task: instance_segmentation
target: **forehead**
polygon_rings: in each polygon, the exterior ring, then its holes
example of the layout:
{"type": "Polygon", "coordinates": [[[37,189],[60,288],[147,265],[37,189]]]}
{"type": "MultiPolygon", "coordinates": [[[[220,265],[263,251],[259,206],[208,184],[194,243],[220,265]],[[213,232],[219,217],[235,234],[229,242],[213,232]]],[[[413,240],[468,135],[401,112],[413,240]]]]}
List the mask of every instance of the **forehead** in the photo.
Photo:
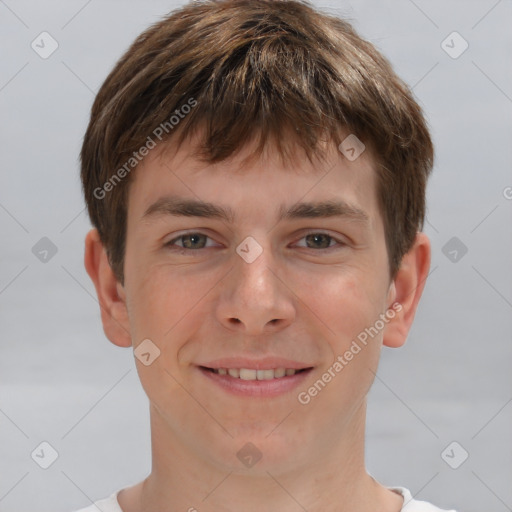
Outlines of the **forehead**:
{"type": "Polygon", "coordinates": [[[345,215],[355,221],[370,221],[377,214],[376,187],[376,176],[373,159],[369,151],[365,151],[354,161],[348,160],[334,144],[325,144],[322,158],[311,161],[298,148],[291,161],[284,161],[272,147],[255,158],[248,160],[253,154],[254,145],[248,145],[226,160],[212,164],[205,163],[196,156],[196,141],[188,139],[180,148],[168,143],[152,150],[136,168],[129,191],[128,210],[129,222],[147,222],[165,213],[216,218],[232,224],[252,215],[277,221],[302,217],[345,215]]]}

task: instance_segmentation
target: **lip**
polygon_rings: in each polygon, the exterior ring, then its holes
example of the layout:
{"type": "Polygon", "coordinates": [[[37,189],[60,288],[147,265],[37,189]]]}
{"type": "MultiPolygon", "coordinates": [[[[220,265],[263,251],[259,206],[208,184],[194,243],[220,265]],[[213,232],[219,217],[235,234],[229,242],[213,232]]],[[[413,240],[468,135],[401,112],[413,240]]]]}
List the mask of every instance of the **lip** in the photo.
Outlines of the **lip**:
{"type": "MultiPolygon", "coordinates": [[[[286,376],[269,380],[245,380],[215,373],[202,366],[198,366],[197,368],[205,378],[214,383],[220,388],[229,393],[238,396],[249,397],[274,397],[288,393],[301,385],[313,370],[313,367],[309,367],[303,371],[290,376],[286,376]]],[[[226,367],[237,368],[250,368],[247,366],[228,366],[226,367]]],[[[260,367],[259,369],[270,369],[260,367]]],[[[274,366],[269,367],[274,369],[274,366]]],[[[292,369],[292,366],[287,367],[292,369]]]]}
{"type": "Polygon", "coordinates": [[[260,359],[255,359],[239,357],[232,357],[228,358],[224,358],[202,363],[199,366],[216,369],[221,368],[243,368],[259,370],[265,370],[279,368],[286,368],[299,370],[313,367],[313,365],[309,364],[276,357],[268,357],[260,359]]]}

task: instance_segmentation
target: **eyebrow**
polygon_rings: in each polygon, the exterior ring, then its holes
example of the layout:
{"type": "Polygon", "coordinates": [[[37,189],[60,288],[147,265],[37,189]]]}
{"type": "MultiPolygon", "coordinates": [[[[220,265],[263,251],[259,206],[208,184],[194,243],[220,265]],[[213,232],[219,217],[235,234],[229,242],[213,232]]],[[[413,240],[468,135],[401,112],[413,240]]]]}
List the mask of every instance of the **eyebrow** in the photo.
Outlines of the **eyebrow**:
{"type": "MultiPolygon", "coordinates": [[[[236,216],[232,208],[198,200],[182,198],[174,196],[167,196],[158,199],[145,210],[141,220],[145,220],[165,216],[176,216],[194,217],[218,219],[233,224],[236,216]]],[[[369,217],[367,213],[359,208],[342,200],[327,200],[318,202],[303,202],[294,204],[290,206],[281,205],[278,214],[278,221],[284,220],[341,217],[363,223],[369,223],[369,217]]]]}

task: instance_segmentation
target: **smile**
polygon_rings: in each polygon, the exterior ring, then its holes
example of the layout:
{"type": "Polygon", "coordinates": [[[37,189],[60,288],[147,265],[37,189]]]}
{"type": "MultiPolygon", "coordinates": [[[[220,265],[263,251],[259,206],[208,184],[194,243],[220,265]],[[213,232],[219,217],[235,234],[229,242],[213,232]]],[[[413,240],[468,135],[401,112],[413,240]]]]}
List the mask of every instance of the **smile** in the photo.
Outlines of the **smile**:
{"type": "Polygon", "coordinates": [[[276,397],[283,394],[290,393],[300,386],[304,386],[304,381],[313,369],[313,367],[303,368],[284,368],[284,367],[261,369],[241,368],[227,368],[223,367],[215,368],[211,368],[203,366],[197,366],[198,369],[204,377],[218,389],[229,394],[244,397],[276,397]]]}
{"type": "Polygon", "coordinates": [[[269,380],[278,378],[282,378],[286,376],[290,376],[308,369],[279,368],[259,370],[244,368],[204,368],[220,375],[228,375],[231,377],[249,381],[253,380],[269,380]]]}

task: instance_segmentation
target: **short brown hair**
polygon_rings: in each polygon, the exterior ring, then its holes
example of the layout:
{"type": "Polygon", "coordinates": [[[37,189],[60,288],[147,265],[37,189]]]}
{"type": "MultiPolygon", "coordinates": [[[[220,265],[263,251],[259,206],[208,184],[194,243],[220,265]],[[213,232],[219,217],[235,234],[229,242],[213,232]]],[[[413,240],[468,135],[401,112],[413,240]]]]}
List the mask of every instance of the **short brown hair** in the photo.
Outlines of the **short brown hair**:
{"type": "Polygon", "coordinates": [[[81,181],[90,219],[97,229],[116,278],[124,284],[123,264],[126,240],[128,186],[131,180],[126,161],[136,166],[134,154],[148,142],[157,127],[163,127],[160,139],[167,142],[174,135],[180,144],[200,127],[205,128],[198,155],[204,162],[219,162],[239,151],[255,135],[259,136],[258,154],[268,140],[275,144],[281,157],[287,161],[292,153],[289,145],[298,144],[310,160],[324,151],[319,143],[324,134],[338,146],[347,131],[357,136],[371,151],[375,161],[379,207],[383,217],[391,279],[395,276],[404,254],[412,247],[417,231],[424,227],[426,182],[433,165],[433,146],[423,114],[410,89],[394,72],[390,64],[372,44],[361,38],[347,21],[315,9],[309,2],[300,0],[205,0],[192,2],[174,11],[142,33],[115,65],[96,96],[81,151],[81,181]],[[171,116],[187,111],[177,130],[172,129],[171,116]],[[198,106],[181,111],[184,104],[192,105],[191,99],[198,106]]]}

